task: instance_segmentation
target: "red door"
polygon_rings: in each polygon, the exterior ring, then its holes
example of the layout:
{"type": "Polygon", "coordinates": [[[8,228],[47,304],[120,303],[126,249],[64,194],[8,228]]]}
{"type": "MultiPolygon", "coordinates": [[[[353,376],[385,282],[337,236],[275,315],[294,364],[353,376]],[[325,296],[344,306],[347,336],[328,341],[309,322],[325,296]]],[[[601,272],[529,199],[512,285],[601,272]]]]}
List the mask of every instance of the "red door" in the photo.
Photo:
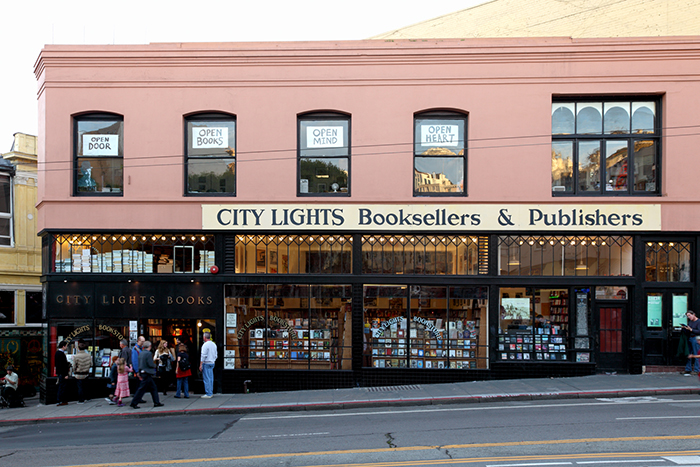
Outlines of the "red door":
{"type": "Polygon", "coordinates": [[[596,362],[599,370],[612,371],[627,371],[627,316],[625,304],[605,305],[597,305],[598,312],[597,357],[596,362]]]}

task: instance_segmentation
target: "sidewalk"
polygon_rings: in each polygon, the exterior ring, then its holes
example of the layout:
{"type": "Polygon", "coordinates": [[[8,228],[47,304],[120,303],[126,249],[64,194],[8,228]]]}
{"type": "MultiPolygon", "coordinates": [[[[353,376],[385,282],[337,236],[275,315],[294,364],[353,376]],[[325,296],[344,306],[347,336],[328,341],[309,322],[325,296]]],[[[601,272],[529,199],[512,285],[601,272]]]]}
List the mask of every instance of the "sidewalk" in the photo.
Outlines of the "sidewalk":
{"type": "Polygon", "coordinates": [[[641,375],[597,375],[580,377],[483,381],[446,384],[359,388],[240,394],[218,394],[210,399],[203,399],[198,395],[191,394],[189,399],[175,399],[173,390],[160,398],[165,406],[154,408],[149,394],[145,396],[146,402],[141,404],[139,410],[111,405],[103,399],[86,401],[83,405],[72,402],[67,406],[41,405],[37,397],[26,400],[27,408],[0,409],[0,426],[92,420],[107,418],[139,418],[189,414],[239,414],[281,411],[330,410],[409,405],[429,405],[529,400],[592,398],[602,397],[661,396],[679,394],[697,394],[700,389],[697,376],[687,377],[677,373],[648,373],[641,375]]]}

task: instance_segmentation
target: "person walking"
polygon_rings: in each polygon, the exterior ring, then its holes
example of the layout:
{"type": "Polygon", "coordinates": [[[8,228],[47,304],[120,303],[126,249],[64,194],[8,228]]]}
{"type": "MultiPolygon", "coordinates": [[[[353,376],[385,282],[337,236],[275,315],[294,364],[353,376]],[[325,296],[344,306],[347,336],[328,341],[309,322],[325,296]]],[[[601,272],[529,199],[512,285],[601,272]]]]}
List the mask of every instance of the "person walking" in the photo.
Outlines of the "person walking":
{"type": "Polygon", "coordinates": [[[201,396],[203,398],[209,398],[213,397],[213,388],[214,380],[213,371],[217,357],[217,346],[211,339],[211,334],[208,332],[204,332],[203,335],[204,344],[202,345],[199,368],[202,373],[205,391],[205,395],[201,396]]]}
{"type": "Polygon", "coordinates": [[[68,405],[66,398],[66,385],[70,369],[70,365],[66,356],[66,350],[68,345],[67,341],[63,340],[58,344],[58,348],[55,354],[55,369],[58,380],[57,396],[58,406],[63,406],[68,405]]]}
{"type": "Polygon", "coordinates": [[[138,404],[143,402],[142,398],[146,391],[150,391],[154,405],[154,407],[159,407],[164,405],[159,400],[157,387],[154,380],[156,369],[151,350],[151,341],[144,341],[139,355],[138,362],[139,370],[138,375],[141,380],[139,387],[134,395],[130,406],[134,409],[139,409],[138,404]]]}
{"type": "Polygon", "coordinates": [[[696,339],[700,334],[700,321],[693,310],[689,310],[685,313],[688,320],[688,325],[680,325],[689,335],[688,337],[690,349],[690,354],[688,357],[684,374],[686,376],[690,376],[693,369],[696,373],[700,373],[700,359],[694,357],[700,353],[700,344],[696,339]]]}
{"type": "Polygon", "coordinates": [[[130,396],[129,379],[129,374],[132,370],[131,366],[127,365],[125,359],[120,357],[117,361],[117,382],[114,397],[118,402],[117,407],[124,407],[123,399],[130,396]]]}
{"type": "Polygon", "coordinates": [[[181,393],[185,398],[189,398],[189,386],[188,381],[191,374],[191,365],[186,345],[180,344],[178,348],[176,368],[176,376],[177,382],[175,398],[181,398],[181,393]]]}
{"type": "Polygon", "coordinates": [[[85,401],[85,382],[89,375],[93,360],[91,354],[87,352],[87,343],[82,339],[80,339],[77,344],[78,350],[73,359],[73,374],[76,380],[78,395],[78,404],[83,404],[85,401]]]}
{"type": "Polygon", "coordinates": [[[157,375],[159,378],[161,387],[164,395],[167,395],[167,390],[172,383],[175,368],[174,368],[176,356],[173,349],[168,347],[168,342],[164,339],[160,341],[160,342],[154,356],[154,360],[157,366],[157,375]]]}
{"type": "Polygon", "coordinates": [[[135,374],[138,374],[140,370],[139,360],[139,356],[142,350],[142,345],[144,344],[145,340],[144,336],[139,336],[136,343],[133,348],[131,354],[131,365],[135,374]]]}

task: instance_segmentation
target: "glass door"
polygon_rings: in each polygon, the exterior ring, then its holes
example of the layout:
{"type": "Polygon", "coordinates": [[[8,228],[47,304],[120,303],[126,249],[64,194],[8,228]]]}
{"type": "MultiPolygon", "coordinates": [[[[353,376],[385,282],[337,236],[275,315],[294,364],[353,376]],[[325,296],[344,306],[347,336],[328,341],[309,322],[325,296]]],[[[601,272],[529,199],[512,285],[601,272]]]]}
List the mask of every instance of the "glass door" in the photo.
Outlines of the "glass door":
{"type": "Polygon", "coordinates": [[[644,357],[643,365],[654,365],[667,366],[684,364],[686,359],[676,356],[680,334],[680,325],[687,323],[686,312],[689,308],[691,294],[688,289],[674,291],[668,290],[647,290],[645,296],[645,311],[643,327],[644,339],[643,347],[644,357]]]}

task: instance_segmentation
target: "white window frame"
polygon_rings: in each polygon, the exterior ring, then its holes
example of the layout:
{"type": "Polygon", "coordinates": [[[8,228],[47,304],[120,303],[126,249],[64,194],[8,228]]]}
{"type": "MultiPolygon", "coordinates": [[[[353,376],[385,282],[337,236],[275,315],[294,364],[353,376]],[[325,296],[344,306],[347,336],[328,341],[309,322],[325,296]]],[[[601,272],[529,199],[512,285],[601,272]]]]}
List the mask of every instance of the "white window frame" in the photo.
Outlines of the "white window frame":
{"type": "MultiPolygon", "coordinates": [[[[14,178],[10,174],[4,173],[0,173],[0,177],[7,178],[9,183],[10,188],[9,193],[10,193],[9,208],[10,212],[6,213],[0,212],[0,218],[5,219],[9,219],[9,235],[10,245],[0,245],[1,248],[14,248],[14,224],[13,220],[14,206],[14,178]]],[[[0,233],[0,238],[8,238],[8,236],[5,236],[0,233]]]]}

